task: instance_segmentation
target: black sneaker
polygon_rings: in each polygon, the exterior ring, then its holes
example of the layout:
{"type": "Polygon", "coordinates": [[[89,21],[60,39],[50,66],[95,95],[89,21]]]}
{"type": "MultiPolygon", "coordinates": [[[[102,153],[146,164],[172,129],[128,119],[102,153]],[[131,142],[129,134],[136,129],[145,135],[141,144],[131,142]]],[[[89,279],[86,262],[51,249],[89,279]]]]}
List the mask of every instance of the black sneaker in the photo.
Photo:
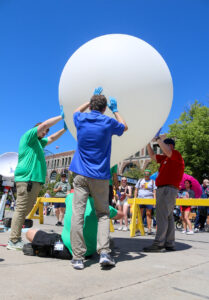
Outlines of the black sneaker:
{"type": "Polygon", "coordinates": [[[32,246],[32,243],[26,243],[28,244],[24,244],[23,249],[23,251],[24,255],[33,256],[35,256],[35,252],[32,246]]]}
{"type": "Polygon", "coordinates": [[[176,251],[175,247],[169,246],[165,246],[166,251],[176,251]]]}
{"type": "Polygon", "coordinates": [[[113,267],[115,266],[115,262],[113,258],[107,253],[101,253],[100,256],[99,265],[100,263],[101,267],[111,267],[109,266],[113,267]]]}
{"type": "Polygon", "coordinates": [[[152,244],[151,246],[145,247],[143,249],[144,252],[163,252],[165,248],[166,247],[155,245],[157,244],[152,244]]]}
{"type": "Polygon", "coordinates": [[[62,223],[63,222],[58,221],[56,224],[56,226],[63,226],[62,223]]]}

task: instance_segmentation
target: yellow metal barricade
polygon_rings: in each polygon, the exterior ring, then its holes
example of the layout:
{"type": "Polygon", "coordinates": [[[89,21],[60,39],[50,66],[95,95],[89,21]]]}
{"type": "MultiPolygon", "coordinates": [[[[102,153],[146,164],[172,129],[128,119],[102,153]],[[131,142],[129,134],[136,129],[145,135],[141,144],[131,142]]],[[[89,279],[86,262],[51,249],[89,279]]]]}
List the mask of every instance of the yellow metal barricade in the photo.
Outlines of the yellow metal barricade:
{"type": "MultiPolygon", "coordinates": [[[[130,236],[133,237],[135,236],[137,230],[139,230],[142,236],[143,234],[144,236],[144,226],[142,220],[141,211],[140,213],[139,205],[156,205],[156,199],[152,198],[148,199],[140,198],[129,198],[128,201],[129,204],[132,205],[132,215],[130,227],[130,236]]],[[[197,198],[177,198],[176,201],[176,205],[179,206],[209,206],[209,199],[197,198]]]]}
{"type": "Polygon", "coordinates": [[[43,208],[43,204],[44,202],[55,203],[65,203],[65,198],[51,198],[39,197],[38,196],[37,201],[27,218],[30,219],[39,219],[39,223],[42,224],[44,223],[43,208]],[[35,214],[38,209],[39,212],[37,216],[35,216],[35,214]]]}
{"type": "MultiPolygon", "coordinates": [[[[45,202],[50,203],[65,203],[65,198],[51,198],[39,197],[38,196],[37,201],[27,218],[30,219],[39,219],[39,223],[42,224],[44,223],[43,207],[43,203],[45,202]],[[38,209],[38,214],[36,217],[35,214],[38,209]]],[[[114,232],[114,228],[111,218],[110,221],[110,232],[114,232]]]]}

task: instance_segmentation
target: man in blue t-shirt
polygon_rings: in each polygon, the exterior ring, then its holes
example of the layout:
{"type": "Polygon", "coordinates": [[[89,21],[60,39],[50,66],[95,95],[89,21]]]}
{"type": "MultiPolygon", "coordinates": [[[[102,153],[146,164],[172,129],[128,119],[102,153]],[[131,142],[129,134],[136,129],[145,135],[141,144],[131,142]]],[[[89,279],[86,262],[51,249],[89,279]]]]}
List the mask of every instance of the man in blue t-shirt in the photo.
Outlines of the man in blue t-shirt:
{"type": "Polygon", "coordinates": [[[71,241],[73,256],[72,264],[75,269],[84,269],[83,261],[86,248],[83,236],[83,231],[84,215],[88,196],[91,194],[95,201],[95,208],[98,220],[97,251],[100,255],[100,262],[101,266],[113,266],[116,264],[109,254],[110,253],[109,244],[109,205],[108,201],[109,197],[110,162],[111,150],[111,143],[112,135],[116,135],[121,136],[128,128],[125,122],[118,112],[117,106],[117,102],[114,98],[110,98],[110,102],[108,106],[115,116],[116,120],[104,115],[107,105],[107,99],[101,93],[103,89],[99,87],[95,91],[90,101],[78,107],[73,116],[75,125],[77,130],[77,148],[69,169],[74,173],[74,183],[73,212],[71,223],[71,241]],[[90,113],[83,112],[88,108],[90,109],[90,113]]]}

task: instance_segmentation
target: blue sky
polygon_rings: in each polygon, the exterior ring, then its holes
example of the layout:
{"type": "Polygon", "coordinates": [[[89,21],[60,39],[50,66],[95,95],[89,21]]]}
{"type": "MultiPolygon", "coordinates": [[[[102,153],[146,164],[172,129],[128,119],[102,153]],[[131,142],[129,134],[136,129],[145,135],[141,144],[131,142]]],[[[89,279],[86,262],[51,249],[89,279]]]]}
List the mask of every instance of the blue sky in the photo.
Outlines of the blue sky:
{"type": "MultiPolygon", "coordinates": [[[[18,144],[21,135],[39,121],[43,121],[53,116],[59,115],[58,88],[59,81],[63,67],[69,58],[81,45],[90,40],[101,35],[113,33],[121,33],[133,35],[144,40],[153,46],[163,57],[171,71],[174,87],[174,98],[171,112],[163,128],[164,133],[168,130],[168,125],[174,122],[183,110],[196,99],[208,106],[209,93],[209,0],[203,0],[72,0],[0,0],[0,81],[1,133],[0,154],[12,151],[18,151],[18,144]]],[[[76,144],[68,131],[61,139],[48,147],[51,152],[55,153],[74,149],[76,144]],[[56,151],[55,146],[61,147],[56,151]]],[[[60,129],[63,124],[57,124],[50,132],[60,129]]]]}

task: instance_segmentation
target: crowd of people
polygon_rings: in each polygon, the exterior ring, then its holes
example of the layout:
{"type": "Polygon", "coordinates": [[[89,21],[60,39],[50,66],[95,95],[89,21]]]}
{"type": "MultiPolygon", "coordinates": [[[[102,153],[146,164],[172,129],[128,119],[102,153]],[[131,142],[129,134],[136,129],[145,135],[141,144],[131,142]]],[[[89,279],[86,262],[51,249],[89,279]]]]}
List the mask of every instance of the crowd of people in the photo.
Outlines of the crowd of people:
{"type": "MultiPolygon", "coordinates": [[[[95,89],[94,93],[90,100],[77,108],[72,115],[77,132],[77,148],[69,168],[73,175],[73,193],[70,193],[71,187],[66,180],[66,175],[62,174],[61,181],[55,185],[54,190],[57,198],[66,198],[66,206],[59,203],[55,204],[57,226],[61,226],[65,214],[62,236],[32,229],[28,231],[27,238],[31,243],[29,247],[25,245],[21,237],[21,228],[27,215],[34,205],[42,184],[44,184],[46,175],[46,165],[43,148],[61,137],[67,129],[65,122],[63,129],[49,136],[45,137],[51,127],[66,117],[61,106],[61,115],[37,124],[20,138],[18,163],[15,173],[15,179],[17,190],[16,208],[12,221],[10,238],[6,249],[13,250],[24,250],[27,254],[31,249],[33,253],[40,253],[45,249],[48,254],[54,257],[72,258],[71,262],[74,269],[80,270],[84,269],[84,259],[96,251],[100,255],[99,264],[103,267],[115,267],[115,261],[111,255],[110,242],[110,218],[115,218],[120,220],[119,230],[128,231],[128,213],[129,209],[128,198],[133,196],[132,189],[127,183],[127,179],[123,176],[120,186],[117,180],[117,166],[110,169],[111,147],[111,140],[113,135],[122,136],[128,129],[127,124],[119,113],[116,99],[110,96],[109,103],[102,93],[103,89],[100,87],[95,89]],[[107,106],[113,114],[113,118],[106,116],[105,113],[107,106]],[[112,205],[116,205],[117,211],[112,205]]],[[[170,138],[162,139],[159,131],[154,138],[164,154],[155,155],[150,143],[147,147],[150,158],[160,164],[158,177],[155,181],[150,179],[151,171],[147,168],[144,173],[144,178],[139,179],[135,187],[134,197],[147,198],[156,198],[156,218],[157,228],[154,241],[151,245],[142,249],[147,252],[175,251],[175,231],[173,214],[176,198],[179,192],[179,187],[184,171],[184,162],[182,156],[175,148],[175,141],[170,138]]],[[[148,204],[140,207],[142,215],[146,211],[148,234],[152,234],[152,215],[153,207],[148,204]]],[[[188,225],[190,234],[192,231],[191,224],[188,217],[191,208],[181,208],[185,232],[188,225]]],[[[186,182],[185,197],[193,195],[190,181],[186,182]]],[[[198,219],[195,229],[203,224],[202,210],[198,209],[198,219]]],[[[203,191],[208,196],[207,191],[208,185],[204,182],[203,191]]],[[[209,224],[209,219],[205,220],[209,224]]]]}
{"type": "MultiPolygon", "coordinates": [[[[209,232],[209,211],[208,207],[200,206],[202,207],[190,206],[175,206],[180,212],[180,219],[182,223],[182,229],[181,233],[189,235],[196,233],[200,231],[204,231],[209,232]]],[[[123,177],[121,181],[121,185],[126,187],[125,188],[129,191],[126,195],[130,198],[139,198],[146,199],[156,198],[156,192],[157,188],[154,180],[150,178],[151,172],[149,169],[145,169],[143,178],[140,178],[135,186],[127,185],[127,178],[123,177]]],[[[156,213],[155,206],[149,204],[140,205],[141,216],[145,226],[147,227],[147,234],[150,235],[154,234],[152,228],[156,228],[156,224],[155,213],[156,213]]],[[[177,198],[182,198],[186,199],[192,198],[196,198],[194,190],[192,188],[192,183],[189,179],[184,181],[185,188],[179,190],[177,198]]],[[[127,218],[127,216],[131,217],[131,207],[127,201],[123,204],[127,207],[123,210],[124,216],[124,222],[122,218],[120,221],[120,226],[116,229],[125,231],[129,230],[127,218]]],[[[123,198],[120,193],[118,188],[114,187],[113,194],[112,205],[121,211],[121,200],[117,200],[123,198]]],[[[202,185],[201,183],[202,193],[201,198],[209,198],[209,179],[204,179],[202,185]]]]}

